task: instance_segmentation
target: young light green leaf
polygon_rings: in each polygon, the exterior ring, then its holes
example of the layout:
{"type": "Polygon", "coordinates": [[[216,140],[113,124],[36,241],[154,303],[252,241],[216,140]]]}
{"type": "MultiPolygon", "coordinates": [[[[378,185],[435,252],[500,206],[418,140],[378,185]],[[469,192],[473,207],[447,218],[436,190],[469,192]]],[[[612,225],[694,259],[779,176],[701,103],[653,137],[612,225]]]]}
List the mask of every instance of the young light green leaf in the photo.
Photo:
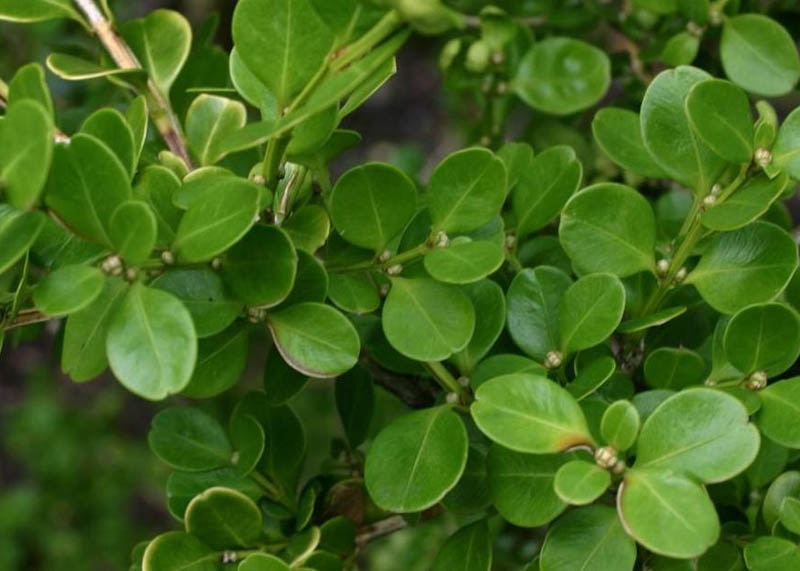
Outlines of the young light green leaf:
{"type": "Polygon", "coordinates": [[[489,527],[486,519],[482,519],[462,528],[447,539],[440,549],[432,565],[432,571],[490,571],[492,564],[492,539],[489,531],[489,527]]]}
{"type": "Polygon", "coordinates": [[[693,130],[685,108],[686,97],[693,86],[711,78],[707,73],[694,67],[681,66],[660,73],[648,87],[641,105],[641,122],[643,141],[656,163],[670,176],[701,195],[705,195],[726,167],[728,163],[712,151],[693,130]]]}
{"type": "Polygon", "coordinates": [[[282,228],[290,237],[297,250],[301,250],[313,254],[324,245],[328,238],[331,224],[330,219],[325,209],[318,205],[310,204],[296,209],[290,217],[284,221],[282,228]]]}
{"type": "Polygon", "coordinates": [[[758,392],[762,405],[755,418],[756,423],[763,434],[775,442],[788,448],[795,449],[800,448],[800,426],[796,423],[797,416],[800,411],[800,377],[794,377],[771,385],[758,392]]]}
{"type": "Polygon", "coordinates": [[[625,307],[625,289],[620,279],[611,274],[591,274],[581,278],[566,290],[559,306],[560,344],[561,351],[565,354],[595,346],[607,339],[620,323],[625,307]]]}
{"type": "Polygon", "coordinates": [[[246,495],[236,490],[222,487],[213,487],[196,496],[188,505],[185,516],[186,530],[211,548],[221,550],[236,548],[254,547],[262,536],[263,519],[261,509],[246,495]]]}
{"type": "Polygon", "coordinates": [[[547,149],[533,159],[531,165],[520,173],[519,180],[512,192],[513,211],[517,219],[517,236],[520,238],[542,228],[559,214],[567,200],[576,192],[581,183],[583,168],[573,149],[564,145],[559,145],[547,149]]]}
{"type": "Polygon", "coordinates": [[[291,571],[289,565],[279,558],[273,555],[265,553],[255,553],[247,556],[239,565],[238,571],[291,571]]]}
{"type": "Polygon", "coordinates": [[[800,550],[794,541],[778,537],[762,536],[756,538],[754,542],[747,545],[744,550],[744,555],[748,571],[789,571],[800,567],[800,550]]]}
{"type": "Polygon", "coordinates": [[[334,226],[343,238],[352,244],[379,252],[386,248],[387,244],[403,230],[416,212],[417,203],[416,188],[410,178],[397,168],[382,163],[369,163],[348,171],[338,179],[332,191],[330,202],[331,215],[334,226]]]}
{"type": "Polygon", "coordinates": [[[37,63],[31,63],[18,69],[9,83],[8,88],[8,98],[7,105],[10,107],[19,102],[26,100],[32,100],[40,103],[47,112],[48,116],[52,119],[54,115],[54,105],[53,100],[46,82],[45,73],[41,65],[37,63]]]}
{"type": "Polygon", "coordinates": [[[104,108],[90,115],[82,125],[80,132],[91,135],[106,145],[122,163],[129,175],[129,179],[132,179],[136,168],[136,143],[133,132],[124,116],[117,109],[104,108]]]}
{"type": "Polygon", "coordinates": [[[70,55],[58,53],[51,53],[46,60],[46,64],[49,70],[62,79],[69,81],[78,81],[101,78],[117,78],[121,81],[130,83],[137,86],[145,86],[147,79],[147,73],[141,69],[125,69],[98,63],[70,55]]]}
{"type": "Polygon", "coordinates": [[[555,522],[548,530],[542,549],[539,567],[541,571],[572,571],[578,569],[612,569],[622,571],[632,571],[636,558],[636,544],[626,533],[613,509],[606,506],[592,506],[572,511],[555,522]]]}
{"type": "Polygon", "coordinates": [[[761,370],[771,377],[781,373],[793,365],[800,353],[800,315],[789,306],[777,302],[750,306],[736,313],[729,321],[725,331],[724,340],[725,353],[728,361],[745,375],[761,370]]]}
{"type": "Polygon", "coordinates": [[[421,511],[436,504],[456,485],[466,465],[468,446],[467,432],[461,419],[448,407],[437,407],[410,413],[399,418],[381,431],[371,445],[365,464],[365,481],[368,492],[377,505],[387,510],[402,513],[421,511]]]}
{"type": "Polygon", "coordinates": [[[636,441],[641,423],[639,412],[631,402],[626,400],[618,400],[610,405],[603,414],[600,425],[601,436],[605,442],[619,451],[625,451],[631,448],[636,441]]]}
{"type": "Polygon", "coordinates": [[[147,138],[149,119],[147,104],[146,99],[142,94],[133,100],[128,106],[125,112],[125,119],[130,129],[134,136],[134,165],[138,165],[147,138]]]}
{"type": "Polygon", "coordinates": [[[664,401],[645,420],[638,439],[636,467],[669,470],[678,473],[685,473],[705,483],[715,483],[730,479],[747,468],[754,459],[759,449],[760,437],[757,428],[748,422],[748,412],[739,400],[720,391],[703,388],[683,390],[664,401]]]}
{"type": "Polygon", "coordinates": [[[169,571],[177,569],[189,569],[193,571],[220,571],[219,554],[203,543],[194,536],[188,533],[175,531],[162,534],[148,544],[143,557],[142,571],[169,571]]]}
{"type": "Polygon", "coordinates": [[[187,113],[186,124],[186,134],[190,148],[200,165],[206,166],[215,164],[228,154],[221,148],[221,143],[232,133],[242,128],[246,123],[246,109],[242,103],[222,97],[202,94],[194,100],[187,113]]]}
{"type": "Polygon", "coordinates": [[[155,216],[149,205],[145,201],[131,200],[120,204],[115,210],[111,217],[109,225],[109,236],[116,252],[129,264],[136,264],[147,260],[155,246],[157,239],[157,224],[155,216]]]}
{"type": "Polygon", "coordinates": [[[36,204],[45,185],[52,160],[54,129],[51,117],[46,108],[36,101],[29,99],[24,99],[10,106],[0,126],[0,186],[3,190],[8,203],[17,208],[28,208],[36,204]]]}
{"type": "Polygon", "coordinates": [[[290,295],[296,279],[298,264],[298,255],[289,237],[279,228],[274,226],[258,225],[232,247],[224,259],[222,276],[236,296],[248,305],[258,307],[273,307],[285,300],[290,295]]]}
{"type": "Polygon", "coordinates": [[[670,67],[674,67],[691,64],[696,58],[700,45],[700,38],[695,34],[686,31],[682,31],[669,38],[663,48],[660,55],[660,59],[670,67]]]}
{"type": "Polygon", "coordinates": [[[665,174],[661,167],[656,163],[643,141],[641,132],[640,119],[637,113],[629,110],[611,107],[605,107],[597,112],[592,122],[592,130],[595,140],[604,152],[617,164],[623,168],[639,175],[656,178],[664,178],[665,174]]]}
{"type": "Polygon", "coordinates": [[[466,232],[477,228],[489,222],[499,213],[506,195],[507,177],[503,162],[487,149],[472,148],[453,153],[438,165],[432,175],[428,185],[429,205],[434,231],[443,231],[449,233],[466,232]]]}
{"type": "Polygon", "coordinates": [[[277,348],[288,364],[297,370],[309,376],[320,378],[334,377],[352,368],[357,362],[360,349],[359,337],[354,327],[340,312],[329,306],[317,303],[301,303],[269,314],[267,320],[277,348]]]}
{"type": "Polygon", "coordinates": [[[711,230],[722,231],[729,231],[739,229],[754,221],[768,211],[770,206],[779,198],[790,181],[784,172],[772,179],[762,174],[751,179],[731,196],[723,202],[712,207],[702,214],[702,224],[711,230]]]}
{"type": "Polygon", "coordinates": [[[728,81],[713,79],[697,83],[690,89],[685,102],[687,118],[694,131],[716,154],[733,163],[748,163],[752,159],[754,131],[753,120],[748,97],[743,91],[728,81]]]}
{"type": "Polygon", "coordinates": [[[610,84],[610,62],[606,54],[597,48],[579,40],[563,37],[551,37],[536,43],[522,58],[517,74],[512,83],[512,88],[519,97],[536,110],[555,115],[566,115],[583,110],[597,103],[605,94],[610,84]]]}
{"type": "Polygon", "coordinates": [[[720,525],[714,505],[702,485],[687,477],[666,470],[637,468],[626,472],[624,481],[618,492],[618,512],[627,533],[652,552],[670,557],[685,559],[699,556],[717,541],[720,533],[720,525]]]}
{"type": "Polygon", "coordinates": [[[532,269],[525,269],[516,275],[507,292],[507,328],[514,342],[527,354],[541,362],[545,360],[547,353],[558,349],[560,342],[559,307],[564,293],[573,282],[568,275],[555,268],[543,266],[532,269]]]}
{"type": "Polygon", "coordinates": [[[413,359],[423,361],[440,361],[465,348],[472,336],[475,326],[475,311],[470,301],[458,288],[427,279],[415,279],[393,278],[391,289],[384,304],[382,326],[389,343],[402,354],[413,359]]]}
{"type": "Polygon", "coordinates": [[[724,233],[714,237],[697,266],[689,275],[686,281],[696,287],[706,302],[720,312],[730,314],[746,306],[771,300],[783,290],[797,267],[798,261],[797,247],[789,234],[773,224],[758,221],[736,231],[724,233]]]}
{"type": "Polygon", "coordinates": [[[276,97],[279,109],[283,108],[299,93],[321,66],[333,44],[333,34],[313,9],[307,0],[243,0],[237,3],[233,18],[233,37],[239,56],[253,73],[276,97]]]}
{"type": "Polygon", "coordinates": [[[195,364],[197,352],[197,339],[191,316],[181,302],[166,292],[137,283],[131,286],[109,323],[106,347],[110,366],[115,375],[125,387],[138,395],[151,400],[159,400],[184,389],[190,381],[195,364]]]}
{"type": "Polygon", "coordinates": [[[635,190],[627,186],[614,183],[600,183],[590,186],[573,196],[564,208],[559,229],[560,242],[571,259],[577,271],[581,273],[607,272],[624,277],[643,271],[654,271],[655,218],[652,208],[645,198],[635,190]]]}
{"type": "Polygon", "coordinates": [[[162,460],[173,468],[189,472],[200,472],[230,465],[233,451],[223,428],[215,419],[199,409],[186,407],[171,407],[160,412],[153,418],[148,437],[148,443],[152,451],[162,460]]]}
{"type": "Polygon", "coordinates": [[[773,20],[760,14],[741,14],[734,17],[725,19],[720,45],[720,57],[723,68],[728,77],[739,86],[755,94],[770,97],[783,95],[790,92],[800,78],[800,60],[794,40],[784,27],[773,20]]]}
{"type": "Polygon", "coordinates": [[[780,511],[780,519],[781,523],[786,529],[795,534],[800,533],[800,499],[791,497],[785,497],[781,504],[780,511]]]}
{"type": "Polygon", "coordinates": [[[581,444],[591,444],[592,440],[585,418],[578,403],[567,391],[545,377],[529,374],[511,374],[498,377],[481,384],[476,393],[471,409],[472,416],[479,429],[492,440],[512,450],[536,454],[543,454],[559,452],[581,444]]]}
{"type": "Polygon", "coordinates": [[[647,356],[644,365],[644,377],[649,386],[659,389],[679,390],[694,385],[700,384],[706,378],[707,366],[703,358],[695,352],[685,348],[659,347],[647,356]]]}
{"type": "Polygon", "coordinates": [[[495,242],[458,240],[445,248],[436,248],[424,256],[424,266],[429,275],[440,282],[458,284],[467,284],[476,282],[490,275],[500,268],[505,259],[505,252],[502,245],[495,242]]]}
{"type": "Polygon", "coordinates": [[[62,267],[43,278],[35,288],[33,297],[34,303],[39,310],[48,315],[58,317],[75,313],[85,308],[101,295],[105,286],[105,276],[99,269],[89,266],[72,265],[62,267]]]}
{"type": "Polygon", "coordinates": [[[119,30],[152,80],[164,95],[168,95],[172,86],[188,58],[192,41],[192,33],[190,23],[178,12],[158,9],[148,13],[146,17],[128,22],[119,30]]]}
{"type": "Polygon", "coordinates": [[[555,476],[554,483],[554,490],[561,500],[568,504],[580,506],[590,504],[604,493],[609,487],[611,483],[611,477],[609,472],[593,463],[582,460],[573,460],[560,467],[555,476]]]}

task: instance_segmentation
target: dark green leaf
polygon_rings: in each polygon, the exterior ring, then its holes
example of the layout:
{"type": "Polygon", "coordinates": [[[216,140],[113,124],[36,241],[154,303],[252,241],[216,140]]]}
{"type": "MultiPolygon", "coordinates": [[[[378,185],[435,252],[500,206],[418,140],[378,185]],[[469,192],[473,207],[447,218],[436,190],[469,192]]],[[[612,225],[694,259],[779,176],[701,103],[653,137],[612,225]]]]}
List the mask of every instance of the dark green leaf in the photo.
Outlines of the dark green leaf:
{"type": "Polygon", "coordinates": [[[232,451],[230,443],[223,429],[215,419],[198,409],[183,407],[173,407],[161,411],[153,419],[148,438],[149,447],[159,458],[174,468],[190,472],[204,471],[227,466],[231,463],[232,451]]]}
{"type": "Polygon", "coordinates": [[[209,398],[222,393],[234,386],[241,378],[245,371],[249,352],[249,336],[246,328],[232,327],[226,331],[199,341],[198,348],[197,362],[190,381],[181,394],[193,398],[209,398]]]}
{"type": "Polygon", "coordinates": [[[800,353],[800,317],[790,306],[776,303],[750,306],[736,313],[728,323],[725,331],[724,342],[725,353],[729,362],[745,375],[761,370],[771,377],[781,373],[793,365],[800,353]]]}
{"type": "Polygon", "coordinates": [[[218,553],[213,550],[191,534],[183,532],[169,532],[159,536],[149,544],[144,554],[142,567],[143,571],[171,571],[178,569],[189,571],[221,571],[222,567],[218,553]]]}
{"type": "Polygon", "coordinates": [[[262,534],[262,511],[252,500],[242,493],[233,489],[215,487],[207,490],[193,499],[188,506],[185,515],[186,530],[211,548],[219,550],[241,547],[255,547],[262,534]]]}
{"type": "Polygon", "coordinates": [[[432,565],[433,571],[490,571],[492,564],[492,539],[489,531],[489,527],[486,519],[482,519],[462,528],[447,539],[440,549],[432,565]]]}
{"type": "Polygon", "coordinates": [[[648,384],[654,388],[679,390],[694,385],[700,384],[705,378],[707,367],[705,362],[701,356],[693,351],[683,348],[660,347],[648,355],[644,364],[644,376],[648,384]]]}
{"type": "Polygon", "coordinates": [[[372,380],[366,369],[357,367],[338,379],[335,386],[335,396],[337,409],[348,441],[352,447],[357,447],[366,440],[373,415],[375,396],[372,380]]]}
{"type": "Polygon", "coordinates": [[[203,94],[195,99],[188,111],[186,121],[186,133],[190,149],[198,160],[200,165],[213,165],[220,161],[227,153],[221,149],[221,142],[232,133],[242,128],[246,123],[246,110],[243,104],[223,97],[203,94]]]}

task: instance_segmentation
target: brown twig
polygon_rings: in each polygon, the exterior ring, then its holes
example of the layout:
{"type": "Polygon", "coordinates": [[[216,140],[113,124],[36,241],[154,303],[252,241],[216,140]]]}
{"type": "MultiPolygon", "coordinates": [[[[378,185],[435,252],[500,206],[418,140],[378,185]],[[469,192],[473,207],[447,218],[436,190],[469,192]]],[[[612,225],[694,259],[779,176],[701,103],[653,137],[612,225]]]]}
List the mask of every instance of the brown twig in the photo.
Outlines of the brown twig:
{"type": "Polygon", "coordinates": [[[3,324],[0,328],[6,331],[38,323],[46,322],[52,320],[53,318],[42,313],[37,310],[30,309],[32,310],[21,310],[12,320],[7,323],[3,324]]]}
{"type": "Polygon", "coordinates": [[[431,407],[435,402],[435,398],[439,388],[428,379],[423,377],[399,374],[385,369],[367,354],[363,352],[360,362],[370,373],[374,381],[404,402],[408,406],[415,409],[431,407]]]}

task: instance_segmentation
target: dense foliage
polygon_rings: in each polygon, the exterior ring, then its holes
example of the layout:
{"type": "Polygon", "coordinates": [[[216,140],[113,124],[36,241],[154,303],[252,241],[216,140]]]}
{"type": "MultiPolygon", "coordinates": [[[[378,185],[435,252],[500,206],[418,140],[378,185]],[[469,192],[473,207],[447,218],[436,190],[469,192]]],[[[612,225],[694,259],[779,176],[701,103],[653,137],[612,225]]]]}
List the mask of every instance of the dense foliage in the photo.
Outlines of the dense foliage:
{"type": "Polygon", "coordinates": [[[800,567],[800,377],[789,378],[800,351],[798,253],[785,200],[793,196],[800,176],[800,110],[780,114],[767,99],[790,94],[800,78],[800,56],[788,30],[754,1],[500,2],[409,0],[239,0],[232,20],[233,52],[213,46],[214,20],[194,33],[183,15],[162,9],[130,22],[116,22],[107,2],[88,0],[0,0],[0,18],[17,22],[72,19],[99,40],[92,53],[51,53],[46,68],[62,80],[108,80],[129,97],[125,106],[95,108],[74,132],[64,132],[40,63],[23,66],[0,91],[0,347],[40,323],[58,320],[62,370],[78,383],[94,379],[108,368],[128,391],[149,400],[184,397],[152,419],[150,449],[174,470],[167,486],[167,506],[182,526],[134,548],[132,570],[353,569],[361,550],[374,537],[448,513],[461,525],[439,548],[434,569],[526,568],[544,571],[662,569],[789,571],[800,567]],[[368,162],[333,177],[330,164],[360,143],[360,134],[340,126],[396,72],[395,56],[412,33],[442,37],[440,66],[456,108],[477,119],[466,135],[475,145],[445,156],[423,182],[389,164],[368,162]],[[289,402],[311,378],[333,379],[343,437],[334,436],[323,466],[306,466],[308,422],[289,402]],[[263,392],[236,390],[251,354],[266,354],[263,392]],[[375,414],[376,390],[388,390],[408,406],[397,419],[375,414]],[[216,398],[213,406],[190,406],[185,401],[216,398]]]}

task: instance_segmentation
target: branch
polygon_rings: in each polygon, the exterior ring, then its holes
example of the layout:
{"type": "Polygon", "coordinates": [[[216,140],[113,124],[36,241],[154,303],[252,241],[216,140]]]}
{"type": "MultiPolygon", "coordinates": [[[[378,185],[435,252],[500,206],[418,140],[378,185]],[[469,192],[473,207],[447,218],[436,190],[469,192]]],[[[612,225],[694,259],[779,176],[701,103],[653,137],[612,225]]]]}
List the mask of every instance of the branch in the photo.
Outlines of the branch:
{"type": "Polygon", "coordinates": [[[46,322],[54,319],[36,310],[22,310],[10,321],[7,323],[1,324],[0,328],[6,331],[38,323],[46,322]]]}
{"type": "Polygon", "coordinates": [[[363,353],[360,362],[370,373],[374,381],[404,402],[408,406],[415,409],[431,407],[435,402],[435,398],[439,388],[429,380],[422,377],[399,374],[385,369],[368,355],[363,353]]]}
{"type": "Polygon", "coordinates": [[[356,538],[356,543],[360,550],[371,541],[378,538],[395,532],[408,527],[408,523],[401,515],[395,515],[376,522],[363,528],[356,538]]]}
{"type": "MultiPolygon", "coordinates": [[[[151,118],[171,152],[182,159],[190,170],[194,168],[185,143],[185,139],[178,119],[169,102],[167,95],[161,91],[152,79],[148,79],[146,97],[151,118]]],[[[124,69],[142,69],[141,65],[133,52],[124,40],[118,35],[97,5],[94,0],[72,0],[85,15],[93,31],[119,68],[124,69]]]]}

